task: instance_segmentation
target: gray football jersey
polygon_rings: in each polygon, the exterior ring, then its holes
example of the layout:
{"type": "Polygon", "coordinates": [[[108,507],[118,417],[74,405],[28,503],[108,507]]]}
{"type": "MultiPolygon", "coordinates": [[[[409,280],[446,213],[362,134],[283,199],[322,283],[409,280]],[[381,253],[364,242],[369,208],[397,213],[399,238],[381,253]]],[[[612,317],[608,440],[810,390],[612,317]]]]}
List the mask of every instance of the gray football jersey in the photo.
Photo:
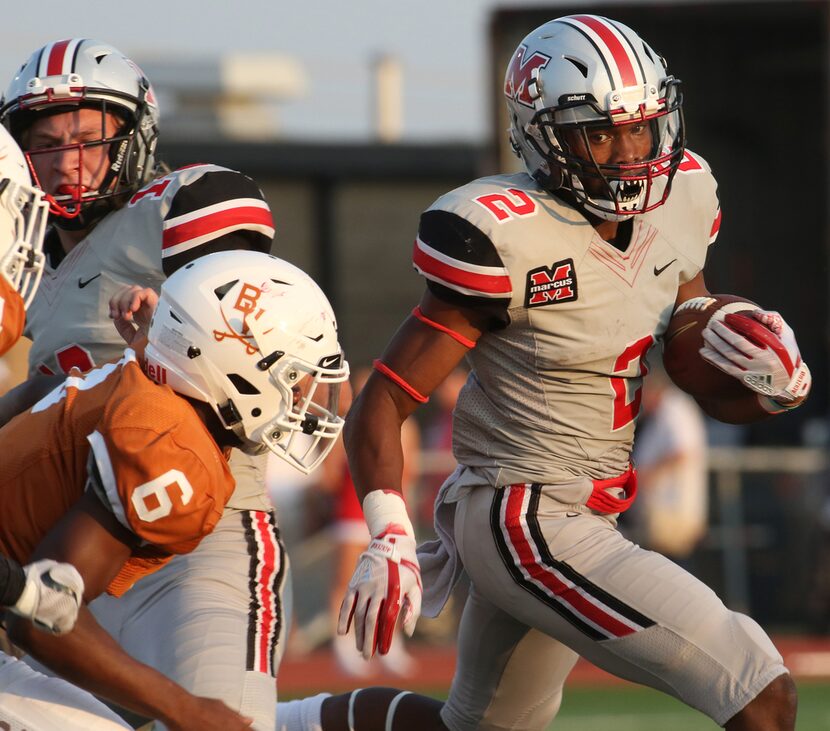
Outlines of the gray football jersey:
{"type": "MultiPolygon", "coordinates": [[[[249,249],[269,252],[275,229],[270,210],[255,182],[240,173],[216,165],[192,165],[158,178],[133,195],[125,206],[107,215],[62,260],[55,256],[60,248],[53,236],[41,284],[27,314],[26,334],[33,340],[29,356],[30,373],[67,373],[73,366],[85,371],[121,356],[125,345],[108,316],[110,297],[125,285],[135,284],[159,290],[166,276],[198,256],[220,250],[249,249]]],[[[268,509],[268,501],[246,499],[245,492],[263,492],[251,479],[237,477],[239,487],[228,505],[253,509],[268,509]]],[[[234,452],[233,464],[239,460],[245,476],[252,468],[245,457],[234,452]]]]}
{"type": "Polygon", "coordinates": [[[527,174],[501,175],[479,179],[440,197],[422,216],[412,260],[435,295],[461,305],[487,308],[498,325],[484,335],[468,356],[471,373],[454,409],[453,450],[459,463],[479,468],[496,485],[530,482],[555,483],[580,475],[596,479],[618,476],[628,468],[641,395],[642,377],[667,326],[680,285],[692,280],[703,268],[708,246],[716,237],[721,215],[715,181],[705,161],[687,150],[665,205],[632,218],[631,242],[623,252],[602,239],[577,210],[543,190],[527,174]]]}

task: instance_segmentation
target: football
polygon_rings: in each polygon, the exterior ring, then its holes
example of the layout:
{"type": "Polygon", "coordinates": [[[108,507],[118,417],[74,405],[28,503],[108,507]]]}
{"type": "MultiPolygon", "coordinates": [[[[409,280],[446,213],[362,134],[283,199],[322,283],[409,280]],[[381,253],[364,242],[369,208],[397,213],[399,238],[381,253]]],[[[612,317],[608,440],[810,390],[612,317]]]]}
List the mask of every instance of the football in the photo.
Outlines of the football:
{"type": "Polygon", "coordinates": [[[720,310],[722,314],[748,311],[759,309],[758,305],[744,297],[726,294],[714,294],[687,300],[673,313],[663,340],[663,361],[665,370],[671,379],[679,388],[693,396],[708,398],[732,398],[744,395],[750,391],[741,382],[702,359],[699,352],[704,344],[701,333],[712,316],[720,310]]]}

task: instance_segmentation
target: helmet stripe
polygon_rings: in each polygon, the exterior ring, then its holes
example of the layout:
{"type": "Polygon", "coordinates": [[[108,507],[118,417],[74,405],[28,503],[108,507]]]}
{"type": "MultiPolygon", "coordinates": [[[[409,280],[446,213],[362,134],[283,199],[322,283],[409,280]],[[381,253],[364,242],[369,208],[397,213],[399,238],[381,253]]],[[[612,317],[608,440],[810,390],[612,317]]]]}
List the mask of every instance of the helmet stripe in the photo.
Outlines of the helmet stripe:
{"type": "Polygon", "coordinates": [[[71,58],[71,61],[65,73],[74,73],[76,70],[77,59],[82,46],[88,39],[74,39],[67,54],[67,58],[71,58]]]}
{"type": "Polygon", "coordinates": [[[643,60],[634,45],[629,35],[625,34],[618,23],[608,20],[609,24],[616,29],[619,35],[627,46],[630,48],[630,52],[636,62],[639,69],[641,78],[646,81],[647,77],[646,72],[643,66],[643,60]]]}
{"type": "MultiPolygon", "coordinates": [[[[620,40],[617,30],[596,16],[580,15],[568,19],[583,25],[590,32],[592,37],[599,40],[605,47],[613,62],[611,67],[616,69],[617,78],[611,78],[612,86],[616,87],[618,83],[625,87],[633,86],[639,83],[636,72],[627,49],[620,40]]],[[[601,54],[604,58],[607,54],[601,54]]]]}
{"type": "Polygon", "coordinates": [[[71,42],[71,38],[54,43],[49,50],[46,61],[46,76],[62,75],[64,72],[65,59],[67,55],[66,51],[71,42]]]}

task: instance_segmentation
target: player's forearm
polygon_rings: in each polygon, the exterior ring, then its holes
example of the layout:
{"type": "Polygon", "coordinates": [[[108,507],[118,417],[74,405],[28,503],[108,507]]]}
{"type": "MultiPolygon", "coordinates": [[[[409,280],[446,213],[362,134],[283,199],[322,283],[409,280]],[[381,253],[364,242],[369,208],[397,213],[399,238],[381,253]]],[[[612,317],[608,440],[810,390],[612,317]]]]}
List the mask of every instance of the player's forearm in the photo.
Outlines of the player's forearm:
{"type": "Polygon", "coordinates": [[[182,688],[162,674],[130,657],[98,624],[88,609],[82,607],[75,629],[65,636],[57,637],[36,630],[27,622],[16,618],[10,624],[10,636],[12,641],[49,668],[74,684],[116,704],[146,717],[176,723],[193,697],[182,688]]]}
{"type": "Polygon", "coordinates": [[[344,440],[351,474],[358,497],[362,500],[367,493],[378,489],[402,491],[403,455],[401,441],[401,428],[402,418],[396,405],[386,389],[377,383],[372,386],[368,384],[361,395],[354,403],[349,413],[344,430],[344,440]]]}

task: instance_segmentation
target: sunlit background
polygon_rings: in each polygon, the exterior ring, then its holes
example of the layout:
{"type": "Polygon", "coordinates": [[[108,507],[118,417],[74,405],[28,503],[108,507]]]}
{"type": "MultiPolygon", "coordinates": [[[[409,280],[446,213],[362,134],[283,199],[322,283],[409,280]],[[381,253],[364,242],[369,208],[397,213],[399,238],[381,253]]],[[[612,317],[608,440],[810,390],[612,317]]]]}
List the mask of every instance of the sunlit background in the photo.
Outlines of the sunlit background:
{"type": "MultiPolygon", "coordinates": [[[[718,179],[724,215],[720,238],[706,267],[712,291],[739,293],[783,314],[794,327],[815,379],[813,398],[797,412],[751,428],[732,428],[706,421],[708,527],[689,565],[734,608],[750,612],[776,637],[805,692],[800,730],[830,729],[830,643],[830,505],[828,405],[828,48],[830,5],[827,1],[567,3],[448,0],[331,2],[148,0],[136,3],[40,1],[6,8],[0,60],[0,90],[33,50],[57,38],[92,37],[114,44],[140,65],[154,84],[161,107],[161,155],[173,167],[198,161],[224,164],[257,179],[276,216],[274,252],[309,270],[335,304],[348,357],[356,369],[378,355],[424,287],[409,265],[419,213],[442,193],[484,173],[517,168],[505,145],[500,85],[507,58],[523,35],[546,20],[578,10],[608,15],[629,24],[669,61],[669,70],[685,82],[689,146],[709,161],[718,179]]],[[[279,685],[289,696],[367,684],[367,678],[349,674],[332,658],[330,605],[335,573],[336,476],[319,474],[302,483],[275,464],[268,482],[284,526],[294,569],[294,623],[279,685]]],[[[579,664],[557,730],[597,729],[710,728],[702,717],[652,693],[641,695],[579,664]]],[[[452,670],[455,613],[440,621],[423,620],[408,650],[411,665],[371,666],[369,680],[445,693],[452,670]]],[[[430,536],[430,495],[453,466],[447,452],[446,409],[433,403],[414,422],[412,503],[420,536],[430,536]]],[[[19,377],[20,353],[5,360],[9,384],[19,377]]]]}

